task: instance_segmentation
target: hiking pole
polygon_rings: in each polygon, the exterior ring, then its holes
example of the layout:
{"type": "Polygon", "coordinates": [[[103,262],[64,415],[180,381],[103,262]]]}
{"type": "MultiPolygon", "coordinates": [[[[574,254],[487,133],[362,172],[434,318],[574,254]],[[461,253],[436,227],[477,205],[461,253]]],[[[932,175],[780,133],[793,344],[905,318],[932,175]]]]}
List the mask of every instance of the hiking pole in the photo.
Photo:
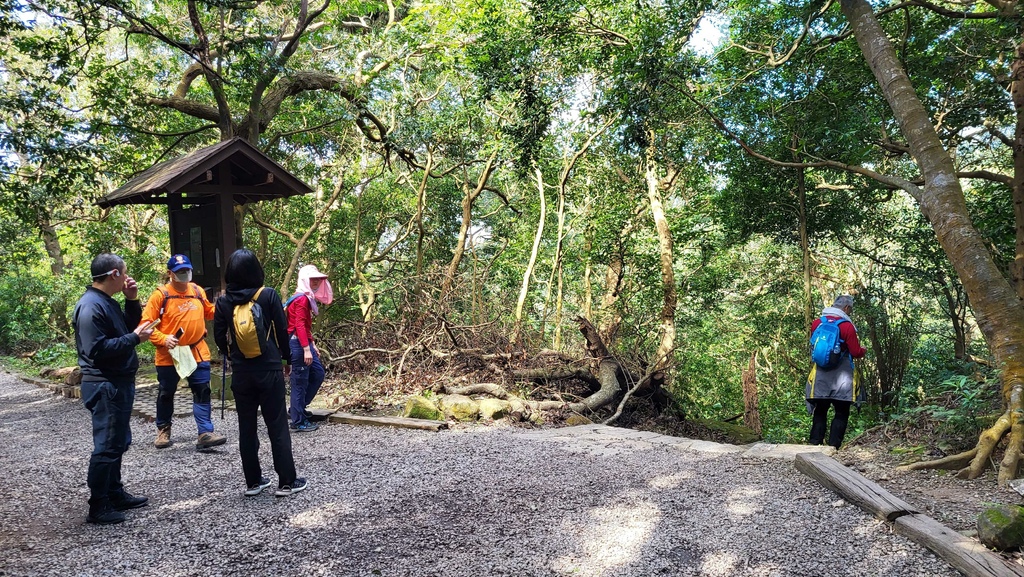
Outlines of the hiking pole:
{"type": "Polygon", "coordinates": [[[226,393],[225,390],[227,385],[226,382],[226,368],[227,360],[222,356],[221,360],[222,368],[221,398],[222,403],[221,410],[221,419],[224,420],[225,404],[226,393]]]}

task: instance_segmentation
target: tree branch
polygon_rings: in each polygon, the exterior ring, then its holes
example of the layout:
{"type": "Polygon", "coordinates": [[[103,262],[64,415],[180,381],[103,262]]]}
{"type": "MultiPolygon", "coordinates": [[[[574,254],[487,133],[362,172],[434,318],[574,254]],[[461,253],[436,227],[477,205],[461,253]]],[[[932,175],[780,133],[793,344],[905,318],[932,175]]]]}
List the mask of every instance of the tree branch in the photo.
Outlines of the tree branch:
{"type": "Polygon", "coordinates": [[[960,178],[969,178],[987,180],[1004,184],[1011,187],[1013,183],[1013,176],[1001,174],[985,170],[976,170],[974,171],[958,171],[956,175],[960,178]]]}
{"type": "Polygon", "coordinates": [[[791,162],[781,161],[767,156],[758,152],[737,135],[705,105],[690,94],[688,90],[684,90],[677,86],[677,90],[707,114],[712,121],[726,137],[738,144],[746,153],[752,157],[774,165],[786,168],[832,168],[852,172],[901,189],[905,191],[917,200],[921,199],[922,191],[920,187],[911,182],[901,178],[876,172],[861,166],[849,165],[835,161],[821,160],[814,162],[791,162]]]}
{"type": "Polygon", "coordinates": [[[158,107],[172,109],[192,117],[203,120],[219,123],[220,119],[219,113],[216,107],[206,104],[184,98],[180,98],[175,96],[165,98],[155,97],[147,97],[142,100],[146,103],[158,107]]]}

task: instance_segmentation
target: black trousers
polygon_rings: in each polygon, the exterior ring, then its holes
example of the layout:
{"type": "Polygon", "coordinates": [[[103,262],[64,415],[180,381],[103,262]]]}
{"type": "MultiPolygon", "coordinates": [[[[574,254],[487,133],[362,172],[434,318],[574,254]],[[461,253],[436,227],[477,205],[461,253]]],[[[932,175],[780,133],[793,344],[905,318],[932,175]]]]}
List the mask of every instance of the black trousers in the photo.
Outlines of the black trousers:
{"type": "Polygon", "coordinates": [[[852,402],[827,399],[808,399],[813,406],[812,423],[810,434],[810,445],[821,445],[824,439],[827,426],[827,418],[829,407],[834,405],[835,413],[829,431],[828,445],[837,449],[841,446],[845,436],[852,402]]]}
{"type": "Polygon", "coordinates": [[[285,383],[282,370],[264,372],[237,372],[233,374],[231,388],[235,401],[239,424],[239,449],[246,486],[250,487],[258,483],[263,475],[258,455],[260,444],[257,432],[257,412],[262,411],[270,442],[275,469],[277,473],[279,486],[292,485],[297,476],[293,458],[285,400],[285,383]]]}
{"type": "Polygon", "coordinates": [[[82,381],[81,386],[82,402],[91,413],[94,448],[88,465],[87,484],[90,490],[90,512],[97,513],[108,507],[111,500],[122,496],[124,491],[121,479],[122,457],[131,442],[130,418],[135,394],[135,383],[131,381],[117,383],[109,382],[82,381]]]}

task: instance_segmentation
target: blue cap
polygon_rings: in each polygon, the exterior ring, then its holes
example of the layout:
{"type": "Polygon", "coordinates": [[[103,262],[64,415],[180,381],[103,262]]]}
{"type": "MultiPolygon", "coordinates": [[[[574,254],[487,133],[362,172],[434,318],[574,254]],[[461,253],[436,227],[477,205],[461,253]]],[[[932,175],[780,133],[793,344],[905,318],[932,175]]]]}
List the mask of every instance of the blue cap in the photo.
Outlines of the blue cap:
{"type": "Polygon", "coordinates": [[[169,260],[167,266],[168,270],[175,272],[185,269],[191,269],[193,268],[189,258],[183,254],[174,254],[169,260]]]}

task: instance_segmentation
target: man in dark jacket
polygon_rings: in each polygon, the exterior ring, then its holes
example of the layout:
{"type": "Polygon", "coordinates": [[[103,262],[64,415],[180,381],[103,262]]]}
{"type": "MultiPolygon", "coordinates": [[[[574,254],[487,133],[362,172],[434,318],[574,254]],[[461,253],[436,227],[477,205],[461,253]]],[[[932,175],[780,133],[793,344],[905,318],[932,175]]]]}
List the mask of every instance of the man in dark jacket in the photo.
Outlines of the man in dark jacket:
{"type": "Polygon", "coordinates": [[[92,414],[94,448],[89,462],[87,483],[90,491],[88,523],[113,524],[126,520],[123,511],[143,506],[149,501],[146,497],[134,496],[125,490],[121,481],[122,456],[131,442],[130,419],[135,393],[135,380],[138,364],[135,347],[150,336],[152,329],[139,325],[142,312],[135,280],[128,276],[124,261],[116,255],[103,252],[91,262],[92,283],[75,306],[73,316],[78,362],[82,372],[81,394],[84,405],[92,414]],[[111,297],[122,291],[125,297],[125,310],[111,297]]]}

